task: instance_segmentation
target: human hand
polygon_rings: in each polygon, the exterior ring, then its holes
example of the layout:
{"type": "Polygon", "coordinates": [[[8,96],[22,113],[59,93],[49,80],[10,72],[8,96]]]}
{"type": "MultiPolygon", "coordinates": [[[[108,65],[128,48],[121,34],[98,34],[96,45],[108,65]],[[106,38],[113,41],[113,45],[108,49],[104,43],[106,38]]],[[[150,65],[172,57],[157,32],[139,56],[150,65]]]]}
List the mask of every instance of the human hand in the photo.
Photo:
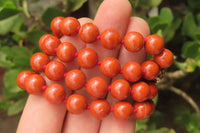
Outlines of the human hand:
{"type": "MultiPolygon", "coordinates": [[[[86,111],[78,115],[70,114],[72,113],[67,112],[65,104],[61,104],[57,105],[51,104],[42,96],[30,95],[28,99],[22,115],[18,126],[17,133],[58,133],[62,130],[63,133],[124,133],[133,133],[135,129],[135,119],[132,115],[128,120],[123,121],[117,120],[111,112],[107,117],[102,120],[98,120],[91,115],[89,111],[86,111]]],[[[127,33],[131,31],[136,31],[142,34],[145,39],[150,33],[148,25],[145,21],[137,17],[131,17],[131,6],[128,0],[104,0],[99,9],[94,20],[87,18],[80,18],[79,20],[81,24],[89,22],[93,22],[99,29],[100,33],[105,30],[111,28],[115,29],[119,32],[122,37],[127,33]]],[[[122,66],[129,61],[135,61],[141,64],[146,58],[146,53],[144,49],[140,50],[141,51],[135,53],[127,51],[122,45],[121,50],[119,47],[113,50],[108,50],[102,47],[99,40],[91,44],[87,44],[83,43],[77,35],[75,36],[69,36],[71,37],[63,36],[61,39],[62,42],[70,42],[75,45],[78,51],[86,47],[94,49],[97,53],[100,61],[106,57],[118,57],[119,62],[122,66]]],[[[99,69],[99,66],[89,69],[82,69],[88,79],[89,79],[95,76],[101,76],[103,77],[99,69]]],[[[93,99],[87,92],[85,88],[82,89],[75,92],[81,94],[88,99],[89,104],[93,99]]],[[[78,69],[79,67],[76,61],[72,61],[66,65],[67,67],[67,71],[73,69],[78,69]]],[[[109,93],[107,99],[112,107],[116,101],[109,93]]],[[[71,95],[71,90],[66,87],[66,92],[67,96],[71,95]]],[[[49,85],[56,82],[48,80],[45,76],[47,83],[45,84],[49,85]]],[[[65,86],[66,86],[64,80],[57,82],[65,86]]],[[[119,75],[111,80],[119,79],[121,76],[119,75]]],[[[112,79],[105,78],[109,84],[110,80],[112,79]]]]}

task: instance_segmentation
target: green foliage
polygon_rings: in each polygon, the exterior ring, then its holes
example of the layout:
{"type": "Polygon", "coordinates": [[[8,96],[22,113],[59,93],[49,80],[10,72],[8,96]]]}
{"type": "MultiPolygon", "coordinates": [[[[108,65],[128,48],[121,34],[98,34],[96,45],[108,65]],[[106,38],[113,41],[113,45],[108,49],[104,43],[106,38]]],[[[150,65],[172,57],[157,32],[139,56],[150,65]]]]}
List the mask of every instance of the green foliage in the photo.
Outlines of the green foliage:
{"type": "Polygon", "coordinates": [[[77,10],[81,7],[82,7],[82,5],[86,2],[88,1],[86,0],[66,0],[67,2],[67,9],[66,7],[68,13],[69,12],[73,12],[77,10]]]}
{"type": "Polygon", "coordinates": [[[152,7],[159,6],[163,0],[147,0],[149,1],[145,0],[139,0],[138,5],[139,6],[143,6],[152,7]]]}

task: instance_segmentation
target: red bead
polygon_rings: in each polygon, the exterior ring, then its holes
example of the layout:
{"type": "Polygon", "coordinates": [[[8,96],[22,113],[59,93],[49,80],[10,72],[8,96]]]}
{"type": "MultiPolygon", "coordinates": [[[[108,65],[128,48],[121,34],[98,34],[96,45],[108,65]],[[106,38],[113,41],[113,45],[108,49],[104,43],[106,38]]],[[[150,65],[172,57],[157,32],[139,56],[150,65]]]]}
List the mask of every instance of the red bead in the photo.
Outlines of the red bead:
{"type": "Polygon", "coordinates": [[[41,95],[43,91],[42,87],[46,85],[46,83],[44,79],[41,75],[37,74],[31,74],[31,75],[27,77],[25,83],[25,87],[28,93],[36,95],[41,95]]]}
{"type": "Polygon", "coordinates": [[[80,27],[80,23],[79,22],[76,18],[72,17],[68,17],[64,19],[63,19],[60,25],[61,26],[61,30],[63,34],[68,36],[75,35],[78,33],[78,27],[80,27]]]}
{"type": "Polygon", "coordinates": [[[156,97],[158,93],[158,90],[156,85],[154,84],[156,83],[148,83],[150,90],[150,94],[149,99],[152,99],[156,97]]]}
{"type": "Polygon", "coordinates": [[[142,77],[147,80],[153,80],[158,76],[159,72],[159,68],[158,64],[153,61],[150,60],[146,60],[148,61],[143,62],[141,66],[142,70],[142,77]]]}
{"type": "Polygon", "coordinates": [[[105,97],[105,96],[107,93],[108,84],[107,83],[105,79],[100,77],[95,77],[93,78],[92,78],[88,81],[87,86],[87,90],[90,95],[96,98],[100,98],[105,97]]]}
{"type": "Polygon", "coordinates": [[[61,62],[57,61],[52,61],[48,63],[45,69],[45,73],[48,78],[53,81],[58,81],[62,79],[63,78],[64,78],[65,71],[65,67],[61,62]]]}
{"type": "Polygon", "coordinates": [[[146,40],[145,48],[146,52],[152,55],[156,55],[161,53],[164,47],[164,42],[162,38],[160,36],[156,35],[151,35],[147,37],[146,40]]]}
{"type": "Polygon", "coordinates": [[[111,91],[110,91],[112,96],[118,100],[125,100],[130,94],[131,86],[130,88],[129,82],[125,81],[127,80],[121,79],[117,79],[119,80],[115,80],[111,85],[111,91]]]}
{"type": "Polygon", "coordinates": [[[51,22],[51,26],[50,24],[51,28],[51,29],[54,35],[55,36],[59,38],[63,35],[61,31],[61,26],[60,25],[62,21],[64,18],[65,17],[55,17],[51,22]]]}
{"type": "Polygon", "coordinates": [[[75,69],[73,70],[72,70],[68,72],[66,77],[65,78],[65,82],[68,87],[69,88],[73,90],[78,90],[84,87],[85,83],[86,83],[86,79],[85,75],[81,70],[75,69]]]}
{"type": "Polygon", "coordinates": [[[153,101],[149,101],[149,102],[151,106],[151,115],[155,110],[155,105],[153,101]]]}
{"type": "Polygon", "coordinates": [[[144,82],[140,81],[142,82],[138,82],[132,85],[132,91],[131,89],[132,93],[132,97],[135,101],[140,102],[142,102],[148,99],[150,94],[150,89],[148,84],[144,82]]]}
{"type": "Polygon", "coordinates": [[[92,23],[87,23],[83,25],[82,25],[79,31],[79,35],[82,41],[84,41],[86,43],[90,43],[94,42],[99,34],[99,30],[98,30],[97,26],[92,23]]]}
{"type": "Polygon", "coordinates": [[[96,51],[90,48],[86,48],[82,50],[81,50],[78,55],[77,59],[80,66],[83,68],[87,69],[92,68],[97,65],[98,61],[98,57],[96,51]]]}
{"type": "Polygon", "coordinates": [[[93,116],[98,119],[102,119],[106,117],[109,113],[110,111],[110,107],[109,103],[105,100],[95,100],[91,102],[90,107],[90,111],[93,116]]]}
{"type": "Polygon", "coordinates": [[[58,47],[57,50],[57,52],[56,53],[58,58],[62,61],[64,62],[68,62],[72,61],[75,57],[75,55],[77,51],[73,44],[66,42],[61,43],[58,47]]]}
{"type": "Polygon", "coordinates": [[[123,66],[122,71],[122,73],[125,79],[131,82],[135,82],[139,80],[141,78],[142,74],[141,65],[139,63],[132,61],[127,63],[123,66]]]}
{"type": "Polygon", "coordinates": [[[25,81],[27,77],[35,73],[30,71],[25,70],[25,71],[20,72],[17,77],[17,81],[16,79],[17,84],[21,89],[26,90],[25,85],[25,81]]]}
{"type": "Polygon", "coordinates": [[[144,39],[142,35],[138,32],[136,32],[132,31],[125,35],[124,40],[124,45],[127,50],[133,52],[137,52],[141,50],[143,48],[144,44],[144,39]]]}
{"type": "Polygon", "coordinates": [[[115,76],[120,73],[121,67],[120,63],[116,58],[112,57],[106,57],[108,58],[103,59],[100,66],[100,70],[102,73],[104,75],[111,78],[115,76]]]}
{"type": "Polygon", "coordinates": [[[152,107],[150,103],[148,102],[137,102],[133,104],[134,113],[133,114],[136,118],[142,120],[147,118],[151,115],[152,111],[152,107]]]}
{"type": "Polygon", "coordinates": [[[62,85],[58,84],[52,84],[48,86],[45,91],[45,95],[44,93],[46,99],[51,103],[54,104],[58,104],[62,103],[62,102],[65,98],[66,95],[65,90],[62,85]]]}
{"type": "Polygon", "coordinates": [[[131,104],[128,102],[117,102],[116,104],[115,102],[114,108],[114,112],[113,113],[116,118],[120,120],[126,120],[131,116],[133,112],[133,108],[131,104]]]}
{"type": "Polygon", "coordinates": [[[45,54],[40,52],[37,52],[39,53],[35,53],[34,56],[33,54],[30,60],[30,64],[32,68],[35,72],[42,72],[44,68],[45,65],[48,64],[49,60],[50,61],[49,57],[45,54]]]}
{"type": "Polygon", "coordinates": [[[104,31],[101,35],[101,42],[104,47],[108,49],[113,49],[117,47],[120,43],[121,39],[121,37],[118,31],[114,29],[108,29],[104,31]]]}
{"type": "Polygon", "coordinates": [[[172,65],[173,61],[173,54],[170,50],[166,49],[164,49],[159,55],[155,55],[154,58],[155,62],[162,68],[167,68],[172,65]]]}
{"type": "Polygon", "coordinates": [[[60,41],[58,38],[52,35],[48,34],[45,35],[44,35],[40,38],[39,42],[39,46],[42,51],[48,55],[55,55],[55,50],[61,42],[60,41]]]}
{"type": "Polygon", "coordinates": [[[86,108],[87,106],[87,102],[85,97],[79,94],[72,94],[72,96],[71,94],[67,100],[67,109],[70,113],[75,114],[79,114],[83,112],[86,108]]]}

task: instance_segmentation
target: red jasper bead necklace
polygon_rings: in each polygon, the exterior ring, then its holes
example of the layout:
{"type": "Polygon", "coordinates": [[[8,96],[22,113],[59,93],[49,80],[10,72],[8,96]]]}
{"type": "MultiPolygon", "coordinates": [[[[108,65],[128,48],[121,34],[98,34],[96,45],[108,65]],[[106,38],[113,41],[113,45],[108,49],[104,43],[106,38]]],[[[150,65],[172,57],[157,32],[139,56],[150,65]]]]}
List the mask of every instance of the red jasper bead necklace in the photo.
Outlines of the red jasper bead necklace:
{"type": "Polygon", "coordinates": [[[81,26],[78,20],[73,17],[55,17],[51,23],[51,28],[53,35],[47,34],[42,36],[39,41],[39,47],[44,53],[39,52],[34,54],[31,58],[30,63],[33,70],[38,73],[43,72],[49,80],[56,81],[64,80],[67,88],[71,89],[74,93],[67,98],[66,97],[65,87],[55,82],[53,84],[46,86],[46,80],[40,75],[30,71],[22,71],[17,77],[17,83],[20,88],[27,91],[29,93],[35,95],[42,95],[44,91],[44,98],[52,104],[65,104],[68,111],[73,114],[79,114],[85,111],[89,110],[94,117],[98,119],[104,119],[109,113],[113,113],[116,118],[120,120],[126,120],[132,115],[138,119],[146,119],[153,113],[155,106],[151,100],[157,95],[158,91],[155,81],[161,71],[162,70],[168,68],[173,62],[173,55],[171,51],[164,48],[164,41],[159,35],[149,35],[146,39],[138,32],[132,31],[127,33],[123,38],[116,29],[107,29],[100,34],[98,27],[92,23],[87,23],[81,26]],[[93,49],[89,48],[85,48],[78,52],[74,44],[67,42],[63,42],[61,43],[59,38],[64,35],[69,36],[79,35],[80,39],[85,43],[91,43],[99,40],[103,47],[109,50],[115,49],[121,45],[123,45],[129,52],[137,52],[144,48],[148,54],[154,55],[154,58],[147,60],[140,64],[134,61],[127,62],[122,66],[117,58],[111,57],[107,57],[102,60],[99,60],[97,52],[93,49]],[[66,70],[66,64],[74,60],[77,60],[80,68],[89,69],[99,65],[100,72],[106,77],[111,78],[115,77],[120,74],[124,77],[108,83],[103,77],[93,77],[87,80],[85,73],[80,69],[66,70]],[[96,98],[91,103],[87,103],[86,97],[75,92],[84,88],[85,88],[90,96],[96,98]],[[117,101],[112,108],[105,98],[108,93],[109,93],[110,93],[117,101]],[[57,56],[58,60],[51,60],[50,56],[57,56]],[[132,98],[131,102],[126,99],[132,98]]]}

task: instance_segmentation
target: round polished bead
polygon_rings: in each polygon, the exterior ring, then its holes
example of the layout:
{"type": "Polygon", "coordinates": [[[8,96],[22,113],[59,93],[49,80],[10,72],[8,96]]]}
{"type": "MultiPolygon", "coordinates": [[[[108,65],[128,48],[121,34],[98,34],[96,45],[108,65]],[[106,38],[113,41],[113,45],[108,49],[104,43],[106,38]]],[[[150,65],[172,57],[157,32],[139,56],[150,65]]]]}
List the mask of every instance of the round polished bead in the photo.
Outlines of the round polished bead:
{"type": "Polygon", "coordinates": [[[41,75],[37,74],[31,74],[31,75],[27,77],[25,83],[25,87],[28,93],[36,95],[41,95],[43,91],[43,89],[42,89],[44,85],[45,87],[46,83],[44,79],[41,75]]]}
{"type": "Polygon", "coordinates": [[[95,100],[91,102],[90,107],[90,111],[93,116],[98,119],[102,119],[106,117],[109,113],[110,111],[110,107],[109,103],[105,100],[95,100]]]}
{"type": "Polygon", "coordinates": [[[53,81],[57,81],[61,80],[64,76],[65,72],[65,67],[61,62],[57,61],[52,61],[48,63],[45,69],[45,73],[48,78],[53,81]]]}
{"type": "Polygon", "coordinates": [[[133,108],[134,112],[133,114],[135,117],[136,118],[142,120],[147,118],[151,115],[152,111],[152,107],[150,103],[147,101],[145,102],[137,102],[133,104],[133,108]]]}
{"type": "Polygon", "coordinates": [[[111,85],[111,89],[110,91],[112,96],[118,100],[125,100],[130,94],[131,86],[130,88],[129,82],[125,81],[127,80],[121,79],[117,79],[119,80],[115,80],[111,85]]]}
{"type": "Polygon", "coordinates": [[[123,67],[122,69],[122,73],[125,79],[131,82],[135,82],[139,80],[140,79],[142,75],[142,71],[141,66],[139,63],[132,61],[131,62],[127,62],[123,67]]]}
{"type": "Polygon", "coordinates": [[[108,84],[107,83],[105,79],[101,77],[96,77],[92,78],[88,81],[87,86],[87,90],[90,95],[96,98],[100,98],[104,97],[107,93],[108,84]]]}
{"type": "Polygon", "coordinates": [[[155,55],[154,58],[155,62],[162,68],[167,68],[171,66],[173,62],[173,54],[170,50],[166,49],[164,49],[159,55],[155,55]]]}
{"type": "Polygon", "coordinates": [[[85,97],[79,94],[73,94],[69,96],[67,100],[67,109],[70,113],[75,114],[79,114],[83,112],[86,108],[87,106],[87,102],[85,97]]]}
{"type": "Polygon", "coordinates": [[[133,112],[133,108],[131,104],[128,102],[117,102],[116,104],[115,102],[114,108],[114,112],[113,113],[116,118],[120,120],[126,120],[131,116],[133,112]]]}
{"type": "Polygon", "coordinates": [[[61,30],[63,34],[68,36],[75,35],[78,33],[78,27],[80,27],[80,23],[79,22],[76,18],[72,17],[67,17],[63,19],[60,25],[61,29],[61,30]]]}
{"type": "Polygon", "coordinates": [[[132,97],[135,101],[140,102],[142,102],[148,99],[150,94],[150,89],[148,84],[142,81],[141,81],[139,82],[138,82],[132,85],[132,91],[131,89],[132,93],[132,97]]]}
{"type": "Polygon", "coordinates": [[[51,25],[50,26],[54,36],[58,37],[59,38],[63,35],[61,31],[61,26],[60,25],[62,21],[64,18],[65,17],[56,17],[51,21],[51,25]]]}
{"type": "Polygon", "coordinates": [[[82,41],[84,41],[86,43],[90,43],[94,42],[99,34],[99,30],[98,30],[97,26],[92,23],[87,23],[83,25],[82,25],[79,31],[79,35],[82,41]]]}
{"type": "Polygon", "coordinates": [[[18,75],[16,80],[17,84],[19,87],[20,88],[24,90],[26,90],[25,85],[25,81],[27,77],[35,73],[30,71],[25,70],[21,72],[18,74],[18,75]]]}
{"type": "Polygon", "coordinates": [[[65,78],[65,82],[69,89],[70,88],[72,90],[78,90],[84,87],[84,86],[86,82],[86,77],[84,73],[80,70],[76,69],[69,71],[66,76],[65,78]]]}
{"type": "Polygon", "coordinates": [[[97,65],[98,61],[98,57],[96,51],[90,48],[86,48],[82,50],[81,50],[78,55],[77,59],[79,64],[82,68],[88,69],[92,68],[97,65]]]}
{"type": "Polygon", "coordinates": [[[151,35],[147,37],[146,40],[145,48],[146,52],[152,55],[155,55],[160,54],[163,50],[164,46],[164,42],[162,38],[160,36],[156,35],[151,35]]]}
{"type": "Polygon", "coordinates": [[[124,45],[127,50],[133,52],[137,52],[141,50],[144,46],[144,39],[142,35],[138,32],[136,32],[132,31],[125,35],[124,40],[124,45]]]}
{"type": "Polygon", "coordinates": [[[32,56],[30,60],[30,64],[32,69],[36,72],[42,72],[44,68],[45,65],[49,63],[50,59],[49,58],[46,54],[39,52],[37,53],[36,53],[33,55],[32,56]]]}
{"type": "Polygon", "coordinates": [[[64,43],[61,43],[58,47],[56,52],[57,56],[60,60],[64,62],[68,62],[72,61],[75,57],[75,55],[77,51],[73,44],[66,42],[62,42],[64,43]]]}
{"type": "Polygon", "coordinates": [[[101,35],[101,42],[104,47],[108,49],[113,49],[117,47],[120,43],[121,39],[121,37],[118,31],[114,29],[108,29],[104,31],[101,35]]]}
{"type": "Polygon", "coordinates": [[[53,84],[49,85],[45,90],[45,94],[44,92],[45,97],[47,100],[48,101],[53,104],[58,104],[62,103],[62,102],[65,98],[66,95],[65,90],[63,86],[59,84],[53,84]]]}
{"type": "Polygon", "coordinates": [[[160,70],[158,64],[153,61],[149,60],[148,60],[144,62],[143,62],[141,66],[142,70],[142,77],[147,80],[154,80],[158,75],[160,70]]]}
{"type": "Polygon", "coordinates": [[[59,39],[56,37],[52,35],[48,34],[45,34],[47,35],[43,35],[40,39],[39,42],[39,46],[42,51],[48,55],[55,55],[55,50],[59,45],[61,43],[59,39]]]}
{"type": "Polygon", "coordinates": [[[120,73],[121,67],[120,63],[116,58],[112,57],[106,57],[106,58],[102,60],[100,67],[100,70],[102,74],[106,76],[111,78],[116,76],[116,75],[120,73]]]}
{"type": "Polygon", "coordinates": [[[158,90],[156,84],[152,82],[153,83],[148,83],[150,90],[150,94],[149,99],[152,99],[156,97],[158,93],[158,90]]]}
{"type": "Polygon", "coordinates": [[[155,110],[155,105],[153,101],[152,100],[150,101],[149,102],[151,106],[151,115],[155,110]]]}

